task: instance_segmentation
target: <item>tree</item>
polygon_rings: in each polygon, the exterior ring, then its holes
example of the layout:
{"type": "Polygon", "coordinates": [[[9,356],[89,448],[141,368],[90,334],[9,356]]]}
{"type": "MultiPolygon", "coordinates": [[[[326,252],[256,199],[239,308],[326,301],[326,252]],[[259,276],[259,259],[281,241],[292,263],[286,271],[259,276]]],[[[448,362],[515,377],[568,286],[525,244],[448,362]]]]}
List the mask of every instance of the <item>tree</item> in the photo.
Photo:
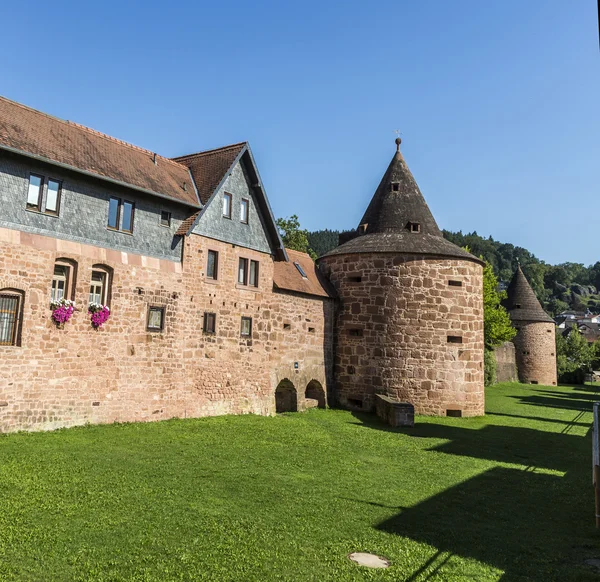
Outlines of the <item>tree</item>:
{"type": "Polygon", "coordinates": [[[308,240],[308,231],[300,228],[299,220],[297,215],[293,215],[288,218],[279,218],[275,221],[285,247],[294,250],[309,254],[314,261],[318,257],[310,247],[308,240]]]}
{"type": "Polygon", "coordinates": [[[566,339],[559,333],[556,337],[557,369],[559,381],[567,383],[575,383],[580,384],[584,382],[585,374],[590,372],[595,353],[595,349],[574,326],[566,339]]]}
{"type": "Polygon", "coordinates": [[[498,282],[491,265],[486,262],[483,273],[483,291],[484,313],[484,342],[487,349],[492,349],[513,338],[517,333],[511,323],[509,315],[505,308],[501,305],[501,301],[506,297],[506,292],[498,290],[498,282]]]}

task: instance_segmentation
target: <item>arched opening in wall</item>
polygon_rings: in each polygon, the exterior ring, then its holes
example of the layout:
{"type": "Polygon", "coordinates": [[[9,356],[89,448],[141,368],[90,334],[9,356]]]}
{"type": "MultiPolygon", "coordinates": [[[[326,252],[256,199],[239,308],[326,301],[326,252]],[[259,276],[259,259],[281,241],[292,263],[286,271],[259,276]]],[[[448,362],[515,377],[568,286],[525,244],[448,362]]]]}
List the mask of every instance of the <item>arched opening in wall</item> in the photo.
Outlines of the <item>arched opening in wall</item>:
{"type": "Polygon", "coordinates": [[[298,410],[297,401],[297,395],[296,390],[292,382],[287,379],[283,379],[278,385],[275,392],[276,413],[289,412],[295,412],[298,410]]]}
{"type": "Polygon", "coordinates": [[[305,395],[305,399],[309,400],[313,400],[317,401],[317,406],[320,408],[325,408],[326,404],[325,393],[321,383],[314,379],[309,382],[306,388],[305,395]]]}
{"type": "Polygon", "coordinates": [[[113,269],[107,265],[99,264],[94,264],[92,267],[90,282],[89,303],[93,303],[110,306],[112,290],[113,269]]]}

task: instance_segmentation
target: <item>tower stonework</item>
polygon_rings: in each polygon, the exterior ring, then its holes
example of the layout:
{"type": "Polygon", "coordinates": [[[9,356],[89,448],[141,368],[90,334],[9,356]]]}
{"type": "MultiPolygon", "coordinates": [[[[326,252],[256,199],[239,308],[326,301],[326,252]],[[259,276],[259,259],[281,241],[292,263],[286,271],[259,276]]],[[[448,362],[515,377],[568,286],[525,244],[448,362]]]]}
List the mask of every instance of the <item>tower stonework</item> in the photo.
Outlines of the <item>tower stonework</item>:
{"type": "Polygon", "coordinates": [[[517,368],[520,381],[526,383],[549,385],[557,385],[555,329],[555,323],[543,309],[519,266],[512,279],[507,290],[507,298],[503,303],[507,310],[512,322],[518,333],[512,341],[515,346],[517,368]]]}
{"type": "Polygon", "coordinates": [[[335,334],[335,387],[337,404],[348,409],[370,410],[374,408],[376,393],[412,403],[419,414],[475,416],[484,414],[482,262],[444,238],[398,148],[358,227],[343,244],[321,258],[320,266],[336,289],[340,301],[335,334]]]}

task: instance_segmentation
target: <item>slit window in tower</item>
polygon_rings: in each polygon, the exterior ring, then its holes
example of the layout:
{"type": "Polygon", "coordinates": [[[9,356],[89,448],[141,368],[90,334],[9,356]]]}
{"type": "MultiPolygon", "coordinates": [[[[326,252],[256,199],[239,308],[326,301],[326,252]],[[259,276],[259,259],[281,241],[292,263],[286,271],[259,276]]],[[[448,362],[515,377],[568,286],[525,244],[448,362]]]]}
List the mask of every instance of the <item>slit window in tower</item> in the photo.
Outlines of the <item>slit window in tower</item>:
{"type": "Polygon", "coordinates": [[[400,186],[399,182],[392,182],[390,185],[390,191],[394,192],[398,192],[399,190],[399,186],[400,186]]]}

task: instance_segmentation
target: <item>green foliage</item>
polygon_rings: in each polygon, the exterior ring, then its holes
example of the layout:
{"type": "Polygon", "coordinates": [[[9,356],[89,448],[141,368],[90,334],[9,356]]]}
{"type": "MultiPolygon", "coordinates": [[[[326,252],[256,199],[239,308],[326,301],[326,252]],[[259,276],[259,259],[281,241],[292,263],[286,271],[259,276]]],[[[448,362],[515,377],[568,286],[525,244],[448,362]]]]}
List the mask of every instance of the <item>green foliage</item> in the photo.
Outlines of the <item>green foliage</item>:
{"type": "Polygon", "coordinates": [[[582,525],[594,521],[589,488],[589,432],[593,393],[566,387],[540,392],[540,387],[500,383],[487,392],[485,418],[420,417],[412,430],[391,429],[372,415],[335,410],[318,410],[267,417],[244,415],[133,424],[91,426],[45,433],[0,435],[0,581],[34,581],[146,581],[266,582],[276,580],[299,582],[400,581],[471,581],[597,582],[597,574],[583,563],[597,545],[597,529],[582,525]],[[346,559],[350,551],[370,551],[389,558],[390,569],[370,572],[346,559]]]}
{"type": "Polygon", "coordinates": [[[505,308],[501,305],[501,301],[505,298],[506,292],[498,290],[498,283],[492,267],[489,263],[486,263],[483,272],[483,292],[484,314],[484,341],[486,348],[491,349],[507,341],[510,341],[517,333],[512,324],[509,316],[505,308]]]}
{"type": "Polygon", "coordinates": [[[485,387],[495,385],[497,381],[497,363],[494,351],[489,349],[484,349],[484,383],[485,387]]]}
{"type": "Polygon", "coordinates": [[[573,328],[566,339],[558,332],[556,338],[557,370],[559,382],[583,384],[585,375],[590,372],[594,358],[597,352],[595,346],[589,344],[583,335],[575,328],[573,328]]]}
{"type": "Polygon", "coordinates": [[[317,255],[311,248],[309,244],[308,237],[309,234],[307,230],[301,229],[298,217],[297,215],[293,215],[288,218],[279,218],[275,221],[277,226],[285,247],[294,250],[309,254],[313,260],[316,260],[317,255]]]}
{"type": "Polygon", "coordinates": [[[308,239],[309,247],[314,250],[317,256],[321,256],[339,245],[339,231],[326,229],[308,233],[308,239]]]}

